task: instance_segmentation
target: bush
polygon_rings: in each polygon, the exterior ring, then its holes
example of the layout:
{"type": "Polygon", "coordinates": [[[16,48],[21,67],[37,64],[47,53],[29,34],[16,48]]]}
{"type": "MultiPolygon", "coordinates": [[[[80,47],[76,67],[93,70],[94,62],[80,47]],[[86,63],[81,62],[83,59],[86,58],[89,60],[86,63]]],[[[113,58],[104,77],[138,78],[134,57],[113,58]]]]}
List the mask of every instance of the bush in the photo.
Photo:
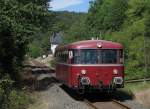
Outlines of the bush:
{"type": "Polygon", "coordinates": [[[8,77],[6,78],[5,78],[1,80],[0,81],[0,109],[26,109],[28,105],[30,100],[29,99],[27,92],[27,91],[22,90],[18,90],[13,87],[13,81],[11,81],[8,77]]]}
{"type": "Polygon", "coordinates": [[[42,55],[43,53],[43,51],[39,44],[40,43],[38,43],[35,41],[33,41],[29,46],[28,56],[29,55],[31,57],[35,58],[42,55]]]}
{"type": "Polygon", "coordinates": [[[55,69],[56,65],[56,60],[54,59],[52,59],[49,64],[50,66],[50,68],[55,69]]]}
{"type": "Polygon", "coordinates": [[[20,91],[12,90],[10,94],[9,95],[9,104],[8,105],[9,109],[26,109],[29,103],[29,98],[26,93],[25,91],[20,91]]]}

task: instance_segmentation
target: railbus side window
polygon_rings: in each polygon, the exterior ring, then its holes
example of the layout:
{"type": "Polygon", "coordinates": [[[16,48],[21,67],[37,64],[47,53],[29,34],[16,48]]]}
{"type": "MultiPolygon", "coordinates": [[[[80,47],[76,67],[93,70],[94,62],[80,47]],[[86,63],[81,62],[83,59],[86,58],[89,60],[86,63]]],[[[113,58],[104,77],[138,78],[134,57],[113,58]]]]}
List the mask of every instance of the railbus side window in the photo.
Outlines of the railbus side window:
{"type": "Polygon", "coordinates": [[[123,50],[121,48],[119,51],[119,63],[123,64],[124,62],[123,50]]]}
{"type": "Polygon", "coordinates": [[[79,50],[73,50],[73,54],[72,63],[75,64],[80,64],[80,55],[79,50]]]}
{"type": "Polygon", "coordinates": [[[57,56],[57,62],[63,63],[67,63],[68,57],[68,51],[64,50],[66,51],[61,51],[56,54],[57,56]]]}
{"type": "Polygon", "coordinates": [[[67,63],[68,57],[68,51],[66,49],[64,52],[64,63],[67,63]]]}

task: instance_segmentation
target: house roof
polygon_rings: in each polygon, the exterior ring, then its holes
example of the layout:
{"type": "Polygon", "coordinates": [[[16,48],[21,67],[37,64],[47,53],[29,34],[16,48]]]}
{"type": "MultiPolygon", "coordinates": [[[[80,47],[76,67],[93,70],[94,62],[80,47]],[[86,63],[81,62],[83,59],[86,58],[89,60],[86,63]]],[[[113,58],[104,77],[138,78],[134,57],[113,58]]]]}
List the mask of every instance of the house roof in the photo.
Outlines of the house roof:
{"type": "Polygon", "coordinates": [[[61,32],[57,33],[54,33],[50,39],[50,43],[53,44],[61,44],[62,43],[63,33],[61,32]]]}

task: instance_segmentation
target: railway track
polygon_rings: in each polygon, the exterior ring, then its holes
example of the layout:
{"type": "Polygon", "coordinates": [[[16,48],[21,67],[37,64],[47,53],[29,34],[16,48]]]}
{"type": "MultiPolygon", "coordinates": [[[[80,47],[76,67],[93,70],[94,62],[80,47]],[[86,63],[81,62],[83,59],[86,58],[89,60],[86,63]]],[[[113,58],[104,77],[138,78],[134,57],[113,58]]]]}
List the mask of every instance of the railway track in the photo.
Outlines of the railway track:
{"type": "Polygon", "coordinates": [[[139,82],[150,81],[150,78],[143,78],[141,79],[136,79],[130,80],[126,80],[125,83],[135,83],[139,82]]]}
{"type": "Polygon", "coordinates": [[[86,99],[83,101],[92,108],[95,109],[131,109],[131,108],[125,105],[118,101],[112,99],[111,101],[105,102],[97,102],[93,103],[89,101],[86,99]]]}

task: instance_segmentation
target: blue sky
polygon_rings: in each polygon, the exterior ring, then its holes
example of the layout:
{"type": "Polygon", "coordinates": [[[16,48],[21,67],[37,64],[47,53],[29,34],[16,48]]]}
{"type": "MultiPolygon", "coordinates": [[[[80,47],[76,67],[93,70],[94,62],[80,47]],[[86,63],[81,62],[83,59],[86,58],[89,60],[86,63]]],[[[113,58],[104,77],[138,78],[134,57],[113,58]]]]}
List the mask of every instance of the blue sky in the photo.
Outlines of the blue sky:
{"type": "Polygon", "coordinates": [[[89,7],[89,1],[92,1],[90,0],[52,0],[51,4],[50,2],[50,7],[52,7],[51,10],[58,11],[63,11],[67,10],[68,11],[83,12],[87,12],[89,7]]]}

